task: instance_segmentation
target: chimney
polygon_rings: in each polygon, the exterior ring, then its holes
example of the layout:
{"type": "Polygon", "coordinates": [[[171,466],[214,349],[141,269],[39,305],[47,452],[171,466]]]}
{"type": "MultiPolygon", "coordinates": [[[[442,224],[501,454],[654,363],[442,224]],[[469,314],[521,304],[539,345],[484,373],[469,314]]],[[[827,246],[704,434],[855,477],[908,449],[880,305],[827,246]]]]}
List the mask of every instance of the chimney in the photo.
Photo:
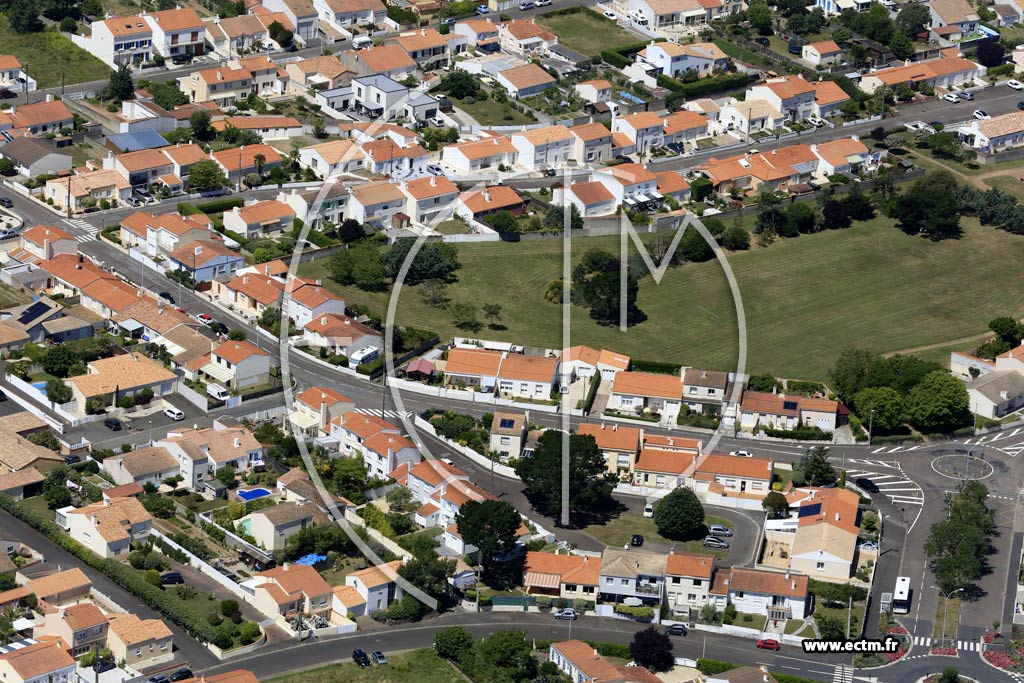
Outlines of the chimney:
{"type": "Polygon", "coordinates": [[[612,430],[613,432],[617,432],[618,425],[617,423],[612,425],[612,430]]]}
{"type": "Polygon", "coordinates": [[[840,521],[840,514],[841,513],[837,512],[835,514],[835,521],[838,522],[840,521]]]}
{"type": "Polygon", "coordinates": [[[789,580],[790,578],[790,574],[788,570],[787,570],[784,575],[786,580],[789,580]]]}
{"type": "Polygon", "coordinates": [[[240,448],[241,446],[241,442],[240,438],[236,436],[234,440],[234,447],[236,448],[240,448]]]}
{"type": "Polygon", "coordinates": [[[248,275],[244,275],[246,276],[243,276],[243,283],[244,285],[248,285],[249,284],[249,280],[248,275]]]}
{"type": "Polygon", "coordinates": [[[325,316],[321,316],[320,323],[322,325],[326,325],[327,323],[327,317],[325,316]]]}
{"type": "Polygon", "coordinates": [[[430,183],[431,187],[436,187],[437,183],[437,179],[436,176],[430,176],[430,183]]]}
{"type": "Polygon", "coordinates": [[[492,202],[491,197],[489,192],[487,188],[482,189],[482,195],[486,203],[487,202],[492,202]]]}
{"type": "Polygon", "coordinates": [[[290,570],[290,564],[289,562],[285,562],[282,567],[283,571],[287,571],[286,572],[290,570]]]}

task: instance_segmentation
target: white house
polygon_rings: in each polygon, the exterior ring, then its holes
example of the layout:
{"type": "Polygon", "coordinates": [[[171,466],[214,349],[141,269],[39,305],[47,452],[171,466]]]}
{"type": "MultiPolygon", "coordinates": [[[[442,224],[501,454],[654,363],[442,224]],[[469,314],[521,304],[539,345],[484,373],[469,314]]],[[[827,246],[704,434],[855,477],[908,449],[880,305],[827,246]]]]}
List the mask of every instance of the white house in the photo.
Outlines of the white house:
{"type": "Polygon", "coordinates": [[[767,102],[782,114],[785,120],[797,122],[808,118],[812,115],[815,98],[815,87],[800,76],[787,76],[782,78],[770,79],[764,83],[755,85],[748,89],[745,97],[746,101],[762,100],[767,102]]]}
{"type": "Polygon", "coordinates": [[[285,308],[282,314],[299,327],[304,327],[315,318],[330,314],[344,314],[345,308],[345,301],[334,296],[317,281],[309,282],[293,279],[286,286],[285,308]]]}
{"type": "Polygon", "coordinates": [[[372,612],[384,609],[393,601],[401,599],[403,593],[401,588],[395,580],[398,570],[403,564],[403,560],[397,560],[378,566],[370,567],[350,573],[345,578],[345,585],[353,587],[365,603],[367,612],[372,612]]]}
{"type": "Polygon", "coordinates": [[[673,420],[678,416],[682,399],[683,385],[681,378],[675,375],[664,375],[642,372],[632,372],[626,371],[617,373],[612,384],[608,407],[613,410],[625,413],[641,413],[646,412],[657,413],[673,420]]]}
{"type": "Polygon", "coordinates": [[[415,223],[426,224],[446,215],[450,217],[452,206],[459,194],[459,188],[450,180],[444,176],[429,175],[402,183],[400,187],[402,191],[408,198],[407,207],[405,212],[415,223]]]}
{"type": "Polygon", "coordinates": [[[666,602],[669,608],[675,613],[698,610],[708,603],[716,566],[714,556],[675,551],[668,555],[665,571],[665,582],[666,602]]]}
{"type": "Polygon", "coordinates": [[[130,551],[132,542],[143,542],[148,539],[152,526],[152,517],[136,497],[122,497],[99,502],[65,512],[70,536],[103,558],[126,558],[130,551]]]}
{"type": "Polygon", "coordinates": [[[205,51],[205,26],[196,11],[190,8],[180,8],[154,12],[144,12],[141,16],[145,18],[152,32],[153,49],[159,54],[167,58],[183,55],[202,55],[205,51]]]}
{"type": "Polygon", "coordinates": [[[313,4],[319,14],[319,18],[334,27],[348,33],[347,28],[370,24],[378,24],[386,18],[386,8],[382,0],[314,0],[313,4]]]}
{"type": "Polygon", "coordinates": [[[516,146],[505,136],[497,135],[491,137],[485,137],[478,140],[473,140],[445,146],[442,151],[441,158],[442,163],[458,172],[467,174],[501,166],[511,167],[517,162],[519,152],[516,146]]]}
{"type": "Polygon", "coordinates": [[[133,64],[151,61],[153,54],[153,32],[144,16],[124,16],[110,18],[92,22],[90,26],[90,34],[86,36],[71,35],[72,41],[95,56],[115,70],[123,64],[133,64]]]}
{"type": "Polygon", "coordinates": [[[570,158],[572,153],[575,138],[569,130],[562,126],[548,126],[540,128],[529,129],[519,133],[514,133],[511,137],[511,143],[517,149],[519,165],[531,170],[537,170],[562,167],[570,158]]]}
{"type": "Polygon", "coordinates": [[[387,182],[365,184],[351,190],[351,196],[348,206],[348,217],[363,223],[368,223],[381,227],[390,227],[392,219],[395,215],[404,211],[406,207],[407,197],[397,185],[387,182]]]}
{"type": "Polygon", "coordinates": [[[602,554],[599,594],[601,601],[622,602],[630,598],[639,599],[644,605],[659,605],[663,598],[667,555],[630,548],[606,547],[602,554]]]}
{"type": "Polygon", "coordinates": [[[636,54],[636,60],[656,66],[662,75],[677,78],[687,72],[692,72],[699,78],[709,76],[716,71],[723,71],[728,67],[729,57],[715,44],[706,42],[689,44],[683,44],[671,42],[653,42],[636,54]]]}
{"type": "Polygon", "coordinates": [[[802,48],[802,59],[815,66],[823,66],[827,67],[842,61],[842,51],[839,45],[835,41],[829,40],[805,44],[802,48]]]}
{"type": "Polygon", "coordinates": [[[637,153],[644,154],[657,147],[661,147],[665,144],[664,137],[664,124],[660,116],[652,112],[640,112],[614,118],[612,122],[612,133],[622,133],[634,144],[637,153]]]}
{"type": "Polygon", "coordinates": [[[721,609],[732,603],[739,612],[763,615],[774,621],[790,619],[801,620],[805,618],[810,601],[808,577],[790,572],[777,572],[735,567],[729,570],[722,569],[716,573],[710,599],[721,609]]]}

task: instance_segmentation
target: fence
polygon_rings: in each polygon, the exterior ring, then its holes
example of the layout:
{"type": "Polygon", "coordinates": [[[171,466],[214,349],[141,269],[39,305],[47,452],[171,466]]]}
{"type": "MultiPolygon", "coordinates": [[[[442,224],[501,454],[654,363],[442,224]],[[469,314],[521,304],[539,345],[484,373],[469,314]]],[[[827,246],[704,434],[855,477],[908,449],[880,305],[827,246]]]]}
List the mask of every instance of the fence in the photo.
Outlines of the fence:
{"type": "Polygon", "coordinates": [[[151,534],[162,543],[186,556],[189,560],[188,564],[214,580],[223,587],[247,602],[251,602],[251,596],[244,591],[238,584],[222,574],[209,564],[167,537],[156,528],[151,528],[151,534]]]}
{"type": "Polygon", "coordinates": [[[179,378],[178,387],[178,394],[203,411],[204,413],[208,411],[209,405],[208,399],[186,385],[183,379],[179,378]]]}
{"type": "MultiPolygon", "coordinates": [[[[11,374],[6,374],[5,379],[11,386],[19,391],[11,392],[10,396],[26,410],[50,425],[57,433],[64,434],[64,424],[50,415],[41,408],[35,405],[25,398],[31,399],[40,403],[48,403],[35,387],[11,374]],[[18,392],[25,394],[23,398],[18,392]]],[[[74,426],[73,418],[69,421],[74,426]]]]}
{"type": "Polygon", "coordinates": [[[881,115],[876,115],[874,116],[854,121],[848,121],[843,123],[841,127],[845,128],[875,122],[883,120],[881,115]]]}
{"type": "Polygon", "coordinates": [[[241,548],[255,557],[262,559],[267,565],[274,560],[271,554],[257,547],[216,523],[208,513],[203,513],[197,516],[202,521],[216,528],[225,534],[225,544],[233,548],[241,548]]]}

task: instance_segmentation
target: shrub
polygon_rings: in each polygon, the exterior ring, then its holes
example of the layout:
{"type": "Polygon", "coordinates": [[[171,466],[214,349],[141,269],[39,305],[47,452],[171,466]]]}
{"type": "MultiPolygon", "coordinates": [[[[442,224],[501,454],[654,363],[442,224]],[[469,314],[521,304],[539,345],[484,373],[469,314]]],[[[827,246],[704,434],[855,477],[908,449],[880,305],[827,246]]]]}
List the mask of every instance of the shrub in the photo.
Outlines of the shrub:
{"type": "Polygon", "coordinates": [[[223,623],[223,618],[219,614],[215,612],[210,612],[207,617],[207,622],[212,626],[219,626],[223,623]]]}
{"type": "Polygon", "coordinates": [[[615,613],[626,615],[639,619],[652,619],[654,614],[652,606],[630,606],[622,604],[615,604],[614,609],[615,613]]]}
{"type": "Polygon", "coordinates": [[[536,603],[538,608],[544,610],[550,609],[552,605],[552,598],[548,596],[538,596],[536,603]]]}
{"type": "Polygon", "coordinates": [[[728,671],[737,667],[738,665],[732,663],[719,660],[701,658],[697,660],[697,667],[700,672],[706,676],[711,676],[728,671]]]}
{"type": "Polygon", "coordinates": [[[239,638],[242,645],[248,645],[257,641],[261,636],[261,630],[258,624],[251,622],[244,622],[239,629],[239,638]]]}
{"type": "Polygon", "coordinates": [[[144,569],[151,570],[161,571],[167,566],[163,559],[158,553],[151,552],[145,557],[144,564],[144,569]]]}

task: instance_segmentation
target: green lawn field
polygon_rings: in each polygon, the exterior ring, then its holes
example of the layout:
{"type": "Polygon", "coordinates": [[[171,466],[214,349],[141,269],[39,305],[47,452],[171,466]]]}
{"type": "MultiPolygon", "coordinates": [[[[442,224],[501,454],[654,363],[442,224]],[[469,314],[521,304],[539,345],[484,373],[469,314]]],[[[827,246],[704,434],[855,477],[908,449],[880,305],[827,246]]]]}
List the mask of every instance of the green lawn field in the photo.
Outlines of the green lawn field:
{"type": "Polygon", "coordinates": [[[621,46],[637,43],[639,39],[622,29],[613,21],[591,10],[586,10],[576,13],[550,16],[544,15],[537,17],[536,23],[558,36],[560,44],[588,56],[594,56],[605,50],[614,49],[621,46]]]}
{"type": "MultiPolygon", "coordinates": [[[[749,348],[747,370],[794,378],[822,380],[843,347],[856,346],[882,352],[905,351],[921,346],[938,346],[985,332],[988,320],[1003,314],[1024,315],[1016,280],[1024,253],[1024,238],[977,225],[974,219],[964,219],[964,238],[938,243],[904,235],[887,219],[879,218],[847,229],[804,236],[728,256],[743,298],[749,348]]],[[[641,279],[639,305],[649,319],[625,332],[596,324],[582,308],[572,308],[573,342],[618,350],[637,358],[677,362],[710,369],[734,370],[737,350],[736,314],[725,276],[717,261],[671,268],[657,287],[650,276],[641,279]]],[[[539,346],[561,346],[561,306],[543,300],[544,287],[561,273],[562,241],[556,238],[520,242],[459,245],[459,281],[448,288],[451,302],[501,303],[503,330],[482,329],[479,336],[539,346]]],[[[415,286],[402,289],[396,323],[438,331],[442,338],[466,334],[451,326],[448,312],[424,305],[415,286]]],[[[300,274],[320,277],[350,303],[365,304],[384,315],[390,293],[368,293],[331,284],[323,261],[302,265],[300,274]]],[[[617,251],[618,238],[580,238],[573,243],[574,258],[592,246],[617,251]]]]}
{"type": "Polygon", "coordinates": [[[97,58],[79,47],[54,29],[28,34],[18,34],[13,31],[7,18],[0,14],[0,44],[4,47],[0,51],[15,55],[31,76],[37,80],[39,88],[49,88],[61,85],[61,69],[65,69],[64,80],[67,85],[109,78],[112,70],[97,58]]]}
{"type": "Polygon", "coordinates": [[[346,663],[331,665],[271,679],[275,683],[336,683],[341,680],[347,683],[465,683],[466,679],[449,663],[439,657],[429,648],[398,655],[390,655],[386,649],[387,638],[383,638],[384,651],[388,658],[388,664],[384,666],[359,667],[348,658],[347,654],[341,655],[346,663]]]}

